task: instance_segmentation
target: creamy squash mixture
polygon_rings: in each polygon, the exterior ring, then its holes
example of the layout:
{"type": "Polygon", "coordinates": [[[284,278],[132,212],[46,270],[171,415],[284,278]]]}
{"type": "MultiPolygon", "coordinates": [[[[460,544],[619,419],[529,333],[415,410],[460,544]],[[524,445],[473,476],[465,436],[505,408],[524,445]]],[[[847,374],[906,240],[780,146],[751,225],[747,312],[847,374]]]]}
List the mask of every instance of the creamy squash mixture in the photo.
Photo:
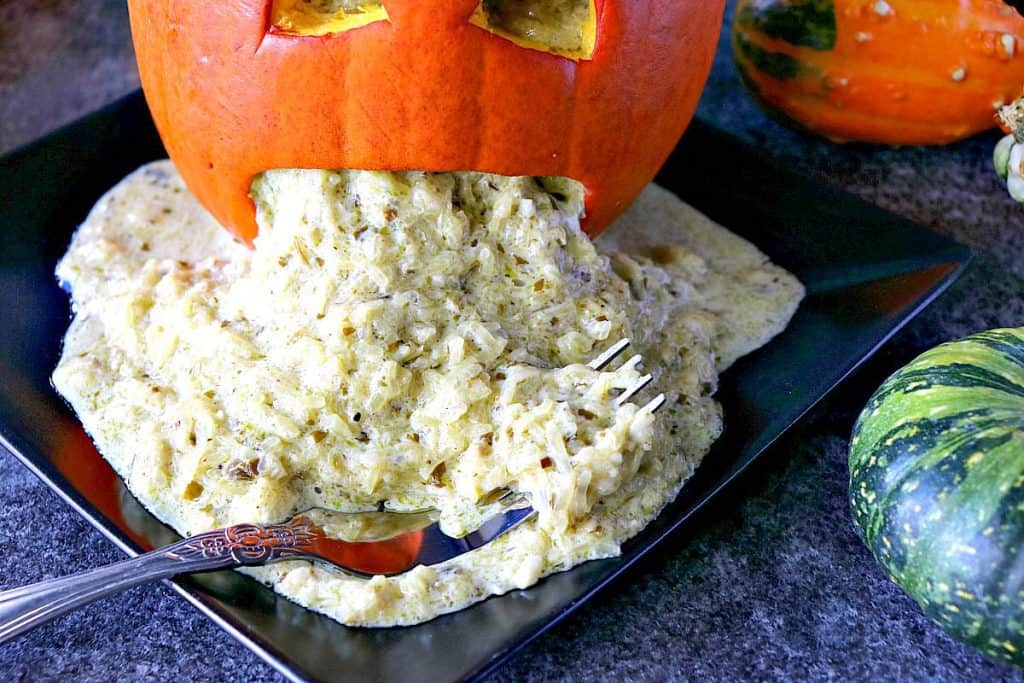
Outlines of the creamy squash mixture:
{"type": "Polygon", "coordinates": [[[57,273],[71,289],[75,314],[53,382],[76,410],[96,444],[134,493],[154,514],[185,535],[238,522],[276,522],[310,506],[345,511],[436,508],[453,534],[474,526],[481,498],[506,487],[526,494],[539,516],[483,548],[435,567],[421,567],[399,577],[363,580],[305,562],[294,561],[248,571],[286,596],[347,624],[376,626],[417,623],[593,558],[612,556],[671,500],[721,431],[722,413],[712,397],[719,371],[784,328],[803,293],[798,281],[744,242],[653,185],[596,245],[579,230],[583,189],[572,180],[459,173],[278,170],[258,176],[252,187],[260,233],[253,251],[236,244],[190,196],[169,161],[140,168],[100,201],[77,234],[57,273]],[[644,360],[594,372],[584,364],[623,337],[644,360]],[[656,389],[615,407],[614,396],[642,372],[654,373],[656,389]],[[669,399],[656,415],[640,407],[659,390],[669,399]]]}

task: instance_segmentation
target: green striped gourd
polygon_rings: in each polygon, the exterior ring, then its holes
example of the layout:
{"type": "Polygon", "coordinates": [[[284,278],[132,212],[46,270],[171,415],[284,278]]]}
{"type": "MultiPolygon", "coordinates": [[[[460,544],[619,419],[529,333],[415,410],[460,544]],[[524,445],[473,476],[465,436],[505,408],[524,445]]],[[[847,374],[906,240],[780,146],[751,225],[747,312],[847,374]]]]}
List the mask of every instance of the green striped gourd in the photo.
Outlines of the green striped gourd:
{"type": "Polygon", "coordinates": [[[886,380],[873,395],[854,426],[849,458],[851,507],[858,532],[889,576],[950,634],[993,657],[1024,666],[1024,328],[987,331],[930,349],[886,380]]]}

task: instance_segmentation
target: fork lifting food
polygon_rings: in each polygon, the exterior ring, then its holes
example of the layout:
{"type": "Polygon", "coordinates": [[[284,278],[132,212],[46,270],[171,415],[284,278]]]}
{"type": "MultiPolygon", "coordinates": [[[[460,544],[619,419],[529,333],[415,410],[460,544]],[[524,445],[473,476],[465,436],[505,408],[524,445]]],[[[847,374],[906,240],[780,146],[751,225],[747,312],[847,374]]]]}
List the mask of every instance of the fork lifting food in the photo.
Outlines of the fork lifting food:
{"type": "MultiPolygon", "coordinates": [[[[85,572],[0,592],[0,643],[88,603],[141,584],[182,574],[260,565],[283,560],[309,560],[328,564],[352,575],[368,578],[377,575],[393,576],[423,565],[435,565],[479,548],[537,515],[525,497],[509,489],[486,496],[481,502],[486,511],[494,511],[478,529],[457,538],[446,534],[434,511],[404,512],[389,511],[346,513],[314,509],[299,514],[280,524],[259,524],[245,523],[201,533],[133,558],[85,572]],[[337,531],[355,518],[362,518],[356,526],[364,530],[357,540],[337,531]]],[[[593,371],[603,370],[631,344],[624,338],[587,364],[593,371]]],[[[614,398],[617,406],[625,404],[654,379],[647,373],[614,398]]],[[[665,403],[664,394],[659,394],[639,410],[653,413],[665,403]]],[[[624,364],[635,367],[642,359],[636,354],[624,364]]]]}

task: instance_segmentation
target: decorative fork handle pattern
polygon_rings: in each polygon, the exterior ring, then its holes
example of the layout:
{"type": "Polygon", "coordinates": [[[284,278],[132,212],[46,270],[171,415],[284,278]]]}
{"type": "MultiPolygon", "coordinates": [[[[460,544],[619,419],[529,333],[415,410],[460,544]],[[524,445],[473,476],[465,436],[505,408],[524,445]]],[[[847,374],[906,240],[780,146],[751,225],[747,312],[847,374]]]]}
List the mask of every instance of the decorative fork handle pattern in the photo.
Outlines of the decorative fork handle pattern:
{"type": "Polygon", "coordinates": [[[300,517],[283,524],[241,524],[195,535],[160,550],[170,558],[184,562],[205,559],[231,558],[235,566],[252,566],[303,555],[310,547],[316,536],[315,528],[307,521],[300,517]]]}
{"type": "Polygon", "coordinates": [[[85,572],[0,592],[0,644],[30,629],[84,605],[146,582],[168,578],[181,573],[199,572],[234,567],[260,565],[277,560],[303,556],[316,537],[316,529],[305,519],[299,517],[282,524],[241,524],[195,535],[173,544],[133,558],[85,572]]]}

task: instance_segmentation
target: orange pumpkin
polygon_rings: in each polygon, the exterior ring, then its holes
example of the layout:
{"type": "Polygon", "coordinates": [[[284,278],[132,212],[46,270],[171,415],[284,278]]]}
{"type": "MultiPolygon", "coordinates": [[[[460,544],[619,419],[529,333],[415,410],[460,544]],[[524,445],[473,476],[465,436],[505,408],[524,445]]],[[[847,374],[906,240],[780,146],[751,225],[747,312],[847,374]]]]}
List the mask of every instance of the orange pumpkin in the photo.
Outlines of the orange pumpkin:
{"type": "Polygon", "coordinates": [[[516,33],[515,21],[488,23],[501,12],[514,13],[538,0],[334,0],[328,14],[311,11],[311,0],[128,0],[142,84],[155,121],[169,153],[190,189],[221,223],[247,242],[258,232],[248,188],[254,175],[269,169],[293,167],[447,171],[470,170],[510,175],[568,176],[586,187],[586,230],[594,235],[607,226],[654,176],[692,116],[715,51],[725,0],[589,0],[565,21],[578,21],[579,45],[540,44],[529,31],[516,33]]]}
{"type": "Polygon", "coordinates": [[[944,144],[992,128],[994,109],[1018,96],[1024,83],[1024,19],[1001,0],[740,0],[733,26],[733,46],[737,63],[748,87],[763,104],[806,129],[839,141],[861,141],[892,144],[944,144]]]}

